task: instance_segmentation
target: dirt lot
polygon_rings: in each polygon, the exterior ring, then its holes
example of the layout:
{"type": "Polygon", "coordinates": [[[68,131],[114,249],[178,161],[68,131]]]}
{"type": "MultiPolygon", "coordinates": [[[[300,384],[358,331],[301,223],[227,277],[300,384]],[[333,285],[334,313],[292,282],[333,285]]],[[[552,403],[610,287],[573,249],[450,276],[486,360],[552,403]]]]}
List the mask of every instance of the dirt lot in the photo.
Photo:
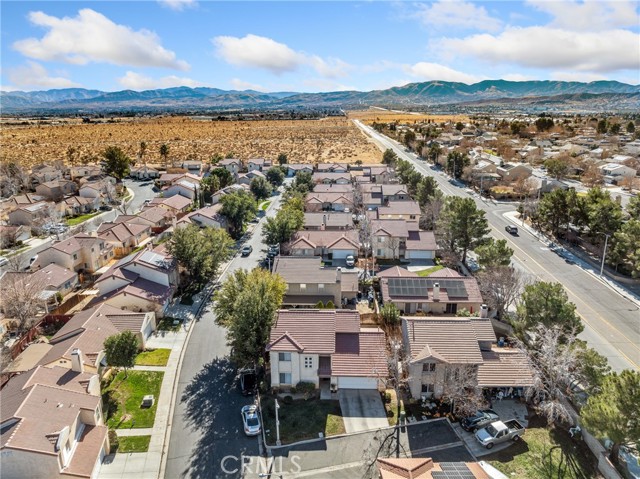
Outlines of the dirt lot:
{"type": "Polygon", "coordinates": [[[368,124],[375,122],[382,122],[386,123],[396,121],[400,123],[409,123],[407,124],[420,123],[429,120],[438,123],[451,121],[456,122],[460,121],[465,122],[469,120],[468,116],[464,115],[432,115],[416,113],[417,114],[396,112],[395,111],[370,108],[371,109],[360,111],[352,111],[347,114],[350,119],[358,119],[368,124]]]}
{"type": "Polygon", "coordinates": [[[319,120],[246,121],[204,121],[181,117],[168,117],[148,119],[127,119],[117,120],[113,123],[89,124],[61,121],[56,124],[3,125],[0,129],[0,161],[14,160],[27,166],[58,160],[69,161],[67,151],[72,147],[78,151],[71,156],[74,162],[96,158],[106,146],[119,145],[133,158],[137,157],[140,143],[144,141],[147,145],[145,157],[149,164],[160,163],[159,151],[161,144],[166,143],[170,151],[169,157],[173,160],[192,158],[208,161],[215,154],[226,155],[232,153],[236,157],[243,159],[263,157],[275,160],[280,152],[285,152],[291,162],[307,163],[337,161],[351,163],[360,160],[364,163],[378,163],[381,159],[381,153],[350,120],[338,116],[319,120]]]}

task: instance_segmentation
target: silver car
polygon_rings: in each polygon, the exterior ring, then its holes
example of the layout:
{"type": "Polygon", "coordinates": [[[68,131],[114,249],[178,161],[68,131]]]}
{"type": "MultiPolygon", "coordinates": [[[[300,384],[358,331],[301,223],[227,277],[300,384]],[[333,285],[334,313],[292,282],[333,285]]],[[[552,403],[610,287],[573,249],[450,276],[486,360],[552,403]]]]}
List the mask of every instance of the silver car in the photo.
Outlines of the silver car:
{"type": "Polygon", "coordinates": [[[256,405],[247,405],[242,408],[241,412],[245,434],[248,436],[255,436],[260,434],[260,420],[258,414],[256,405]]]}

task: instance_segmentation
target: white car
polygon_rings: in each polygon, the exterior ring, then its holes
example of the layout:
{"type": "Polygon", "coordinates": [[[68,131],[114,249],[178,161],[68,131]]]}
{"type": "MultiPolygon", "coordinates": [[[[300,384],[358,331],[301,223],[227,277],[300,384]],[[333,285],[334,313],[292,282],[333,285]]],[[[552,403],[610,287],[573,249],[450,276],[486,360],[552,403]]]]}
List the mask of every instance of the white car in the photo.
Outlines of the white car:
{"type": "Polygon", "coordinates": [[[3,256],[0,256],[0,266],[4,266],[5,265],[9,262],[7,258],[3,256]]]}
{"type": "Polygon", "coordinates": [[[348,255],[345,260],[346,264],[347,267],[351,268],[355,266],[355,261],[356,263],[355,257],[352,255],[348,255]]]}
{"type": "Polygon", "coordinates": [[[254,403],[254,405],[249,405],[242,407],[241,414],[243,422],[244,431],[247,436],[257,436],[261,432],[260,425],[260,420],[257,411],[257,407],[254,403]]]}

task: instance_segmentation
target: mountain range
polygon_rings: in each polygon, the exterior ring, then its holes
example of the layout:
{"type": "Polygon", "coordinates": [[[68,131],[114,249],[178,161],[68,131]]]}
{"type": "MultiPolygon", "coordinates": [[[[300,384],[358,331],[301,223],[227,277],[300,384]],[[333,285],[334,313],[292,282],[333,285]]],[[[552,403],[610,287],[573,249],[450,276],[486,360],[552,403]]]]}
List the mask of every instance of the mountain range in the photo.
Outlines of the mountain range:
{"type": "Polygon", "coordinates": [[[587,83],[556,81],[525,81],[487,80],[470,85],[456,82],[434,81],[407,84],[403,86],[365,92],[357,91],[342,91],[319,93],[276,92],[268,93],[251,90],[223,90],[216,88],[199,87],[195,88],[181,87],[140,91],[127,90],[112,92],[74,88],[26,92],[20,91],[0,92],[0,105],[2,114],[69,113],[91,114],[110,111],[167,112],[245,109],[264,110],[307,108],[349,108],[373,106],[402,106],[415,105],[430,106],[479,103],[484,104],[502,103],[513,104],[519,98],[530,104],[535,99],[539,99],[538,103],[557,103],[570,99],[574,102],[608,102],[614,108],[619,103],[624,104],[624,109],[640,107],[640,85],[631,85],[613,81],[599,81],[587,83]]]}

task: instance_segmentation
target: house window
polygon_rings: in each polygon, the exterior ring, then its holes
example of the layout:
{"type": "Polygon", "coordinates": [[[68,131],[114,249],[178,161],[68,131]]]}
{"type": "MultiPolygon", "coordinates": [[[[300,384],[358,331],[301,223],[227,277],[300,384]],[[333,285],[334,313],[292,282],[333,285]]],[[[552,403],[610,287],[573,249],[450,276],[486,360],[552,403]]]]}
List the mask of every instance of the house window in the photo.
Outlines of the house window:
{"type": "Polygon", "coordinates": [[[382,243],[384,240],[384,238],[382,237],[377,237],[377,241],[378,243],[382,243]]]}
{"type": "Polygon", "coordinates": [[[457,312],[457,306],[459,306],[455,303],[447,303],[445,313],[448,314],[456,314],[457,312]]]}
{"type": "Polygon", "coordinates": [[[304,360],[304,367],[308,369],[312,368],[313,366],[313,358],[311,357],[305,357],[304,360]]]}
{"type": "Polygon", "coordinates": [[[73,254],[73,259],[75,260],[79,259],[78,258],[77,254],[73,254]]]}
{"type": "Polygon", "coordinates": [[[291,353],[287,352],[280,352],[278,356],[279,361],[291,362],[291,353]]]}
{"type": "Polygon", "coordinates": [[[379,256],[379,257],[383,255],[382,249],[377,249],[377,256],[379,256]]]}
{"type": "Polygon", "coordinates": [[[325,286],[323,283],[319,283],[321,284],[318,284],[318,289],[320,290],[324,290],[325,286]]]}
{"type": "Polygon", "coordinates": [[[307,286],[306,284],[300,284],[300,289],[301,291],[305,291],[307,286]]]}
{"type": "Polygon", "coordinates": [[[416,218],[416,215],[410,215],[410,219],[413,220],[417,219],[416,218]]]}
{"type": "Polygon", "coordinates": [[[423,363],[423,372],[434,372],[436,367],[436,364],[434,363],[423,363]]]}
{"type": "Polygon", "coordinates": [[[280,373],[279,376],[279,380],[280,384],[291,384],[292,382],[291,377],[291,373],[280,373]]]}
{"type": "Polygon", "coordinates": [[[430,383],[432,384],[422,384],[421,392],[424,393],[433,393],[434,391],[434,384],[430,383]]]}

